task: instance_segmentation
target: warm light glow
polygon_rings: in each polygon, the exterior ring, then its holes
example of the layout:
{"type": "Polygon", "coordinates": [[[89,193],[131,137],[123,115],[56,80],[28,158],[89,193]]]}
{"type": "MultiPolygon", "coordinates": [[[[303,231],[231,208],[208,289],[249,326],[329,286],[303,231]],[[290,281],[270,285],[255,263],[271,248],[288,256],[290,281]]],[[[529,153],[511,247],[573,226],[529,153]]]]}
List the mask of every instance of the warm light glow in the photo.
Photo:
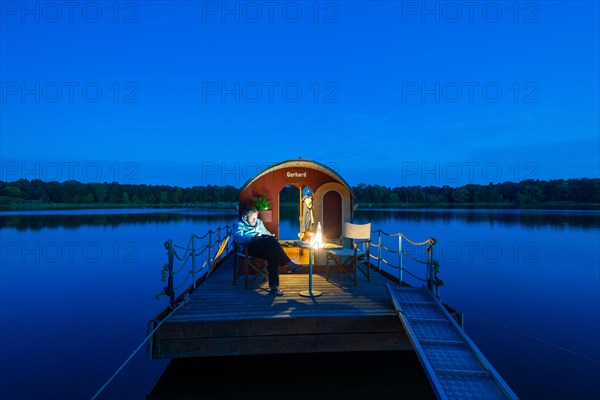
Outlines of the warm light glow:
{"type": "Polygon", "coordinates": [[[316,239],[315,239],[317,243],[322,244],[323,237],[322,236],[322,231],[321,222],[319,221],[317,225],[316,235],[316,239]]]}
{"type": "Polygon", "coordinates": [[[304,233],[298,233],[298,238],[302,241],[304,237],[304,242],[308,244],[310,246],[317,244],[319,247],[322,243],[323,238],[322,236],[322,232],[318,231],[317,232],[316,234],[312,232],[308,231],[303,234],[304,233]]]}

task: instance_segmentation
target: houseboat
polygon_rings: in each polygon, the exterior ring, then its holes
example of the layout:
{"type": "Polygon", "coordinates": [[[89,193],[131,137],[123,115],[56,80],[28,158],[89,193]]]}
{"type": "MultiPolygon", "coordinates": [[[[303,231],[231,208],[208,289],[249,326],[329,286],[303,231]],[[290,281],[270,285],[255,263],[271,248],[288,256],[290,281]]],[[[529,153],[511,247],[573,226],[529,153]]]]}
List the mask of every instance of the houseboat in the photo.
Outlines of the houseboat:
{"type": "MultiPolygon", "coordinates": [[[[382,380],[366,376],[374,371],[377,377],[384,377],[395,392],[417,398],[518,398],[463,330],[461,315],[443,304],[439,297],[439,265],[434,258],[435,238],[409,238],[400,233],[386,233],[367,223],[355,223],[354,211],[358,205],[347,182],[332,168],[311,160],[292,159],[270,166],[249,180],[240,190],[238,211],[257,203],[268,206],[259,215],[267,229],[275,235],[290,258],[305,267],[299,273],[280,266],[280,286],[285,296],[273,296],[268,289],[262,261],[252,257],[233,241],[233,224],[198,235],[192,233],[187,243],[176,244],[165,237],[166,261],[163,270],[164,289],[161,294],[169,298],[168,307],[148,323],[148,357],[152,359],[170,359],[188,363],[192,360],[210,360],[210,365],[227,376],[223,391],[242,381],[247,392],[256,394],[256,387],[263,387],[265,392],[281,396],[281,377],[298,376],[288,381],[300,386],[284,396],[295,394],[335,397],[328,390],[339,393],[339,387],[350,386],[355,398],[388,398],[389,394],[378,396],[368,382],[380,388],[387,387],[382,380]],[[281,192],[289,186],[297,189],[298,231],[288,236],[281,229],[281,192]],[[390,356],[396,368],[413,360],[412,367],[402,373],[412,379],[413,373],[421,374],[428,387],[421,390],[401,381],[401,376],[388,376],[390,356]],[[415,275],[404,266],[408,256],[421,266],[420,286],[406,284],[406,274],[415,275]],[[325,388],[322,384],[331,375],[338,389],[325,388]],[[232,360],[241,362],[239,370],[231,371],[232,360]],[[268,377],[271,373],[279,377],[274,381],[268,377]],[[408,252],[410,245],[421,250],[408,252]],[[334,357],[339,361],[334,365],[329,361],[334,357]],[[415,259],[415,254],[423,254],[422,259],[415,259]],[[376,366],[374,359],[384,363],[376,366]],[[370,230],[364,238],[365,227],[370,230]]],[[[159,399],[161,391],[157,388],[148,398],[159,399]]]]}

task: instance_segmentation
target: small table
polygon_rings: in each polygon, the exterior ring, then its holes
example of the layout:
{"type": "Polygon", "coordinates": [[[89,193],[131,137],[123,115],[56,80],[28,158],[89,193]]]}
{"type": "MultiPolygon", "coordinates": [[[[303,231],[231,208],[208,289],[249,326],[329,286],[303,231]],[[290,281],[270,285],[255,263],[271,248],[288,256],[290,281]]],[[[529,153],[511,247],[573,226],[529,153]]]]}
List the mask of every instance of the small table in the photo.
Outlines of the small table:
{"type": "Polygon", "coordinates": [[[313,264],[313,252],[315,247],[321,245],[318,243],[313,243],[312,245],[306,242],[301,242],[301,241],[296,244],[301,248],[308,249],[309,253],[309,289],[304,291],[299,292],[299,295],[306,297],[317,297],[323,294],[319,291],[313,291],[312,288],[313,264]]]}

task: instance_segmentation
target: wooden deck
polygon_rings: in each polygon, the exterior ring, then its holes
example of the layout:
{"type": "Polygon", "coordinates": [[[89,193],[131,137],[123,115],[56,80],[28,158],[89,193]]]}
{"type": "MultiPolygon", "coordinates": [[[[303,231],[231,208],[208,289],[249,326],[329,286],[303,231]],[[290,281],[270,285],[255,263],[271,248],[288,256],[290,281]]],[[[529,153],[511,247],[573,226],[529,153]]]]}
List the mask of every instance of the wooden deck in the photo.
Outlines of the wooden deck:
{"type": "MultiPolygon", "coordinates": [[[[267,282],[255,282],[244,290],[243,279],[239,280],[237,286],[232,284],[233,257],[229,256],[215,272],[192,293],[190,301],[171,315],[156,332],[149,344],[149,357],[154,358],[171,358],[303,353],[412,350],[409,340],[396,314],[385,283],[391,280],[372,270],[370,284],[363,275],[355,288],[349,280],[328,281],[318,275],[313,275],[313,290],[322,292],[322,296],[313,298],[301,297],[298,292],[308,289],[308,274],[280,274],[280,287],[286,294],[280,297],[269,295],[267,282]]],[[[157,322],[153,320],[149,325],[152,330],[157,322]]]]}

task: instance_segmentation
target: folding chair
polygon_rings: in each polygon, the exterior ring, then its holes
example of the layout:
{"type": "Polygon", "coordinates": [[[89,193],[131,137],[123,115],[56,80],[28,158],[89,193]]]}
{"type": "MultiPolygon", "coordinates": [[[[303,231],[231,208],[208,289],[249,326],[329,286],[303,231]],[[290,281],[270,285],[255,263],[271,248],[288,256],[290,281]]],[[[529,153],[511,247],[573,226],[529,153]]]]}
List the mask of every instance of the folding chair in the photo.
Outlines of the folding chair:
{"type": "Polygon", "coordinates": [[[244,275],[244,288],[247,288],[249,283],[254,281],[262,276],[262,282],[268,280],[268,276],[267,261],[250,255],[248,253],[248,246],[244,244],[234,243],[234,256],[233,279],[234,286],[241,275],[244,275]],[[255,275],[250,281],[249,279],[249,274],[255,275]]]}
{"type": "Polygon", "coordinates": [[[345,222],[343,229],[341,243],[342,247],[335,249],[328,249],[326,252],[326,279],[329,279],[332,275],[339,274],[340,278],[347,275],[356,287],[357,283],[357,271],[361,271],[367,278],[370,283],[370,244],[371,224],[354,224],[345,222]],[[334,268],[330,272],[330,267],[334,268]],[[364,268],[360,266],[363,264],[364,268]]]}

